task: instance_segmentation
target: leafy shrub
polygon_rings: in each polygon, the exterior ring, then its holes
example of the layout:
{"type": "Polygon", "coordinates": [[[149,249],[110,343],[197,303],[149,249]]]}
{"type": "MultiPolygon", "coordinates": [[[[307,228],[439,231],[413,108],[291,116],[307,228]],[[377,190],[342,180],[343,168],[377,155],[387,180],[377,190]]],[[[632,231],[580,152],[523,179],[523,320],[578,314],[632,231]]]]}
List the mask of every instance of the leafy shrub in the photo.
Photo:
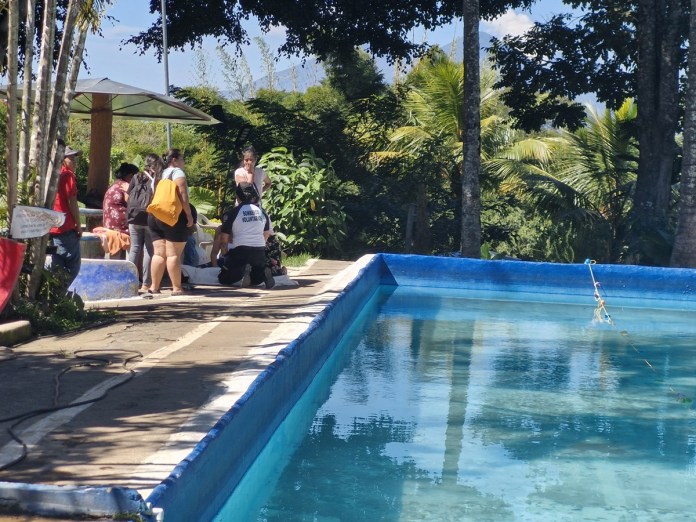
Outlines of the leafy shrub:
{"type": "Polygon", "coordinates": [[[337,250],[346,234],[346,214],[334,198],[340,185],[331,164],[326,163],[311,152],[303,153],[299,162],[293,153],[284,147],[278,147],[262,156],[259,165],[267,171],[273,183],[272,187],[264,197],[264,206],[272,220],[275,231],[284,236],[284,251],[291,256],[303,253],[328,254],[337,250]]]}
{"type": "Polygon", "coordinates": [[[211,217],[216,213],[217,207],[217,196],[212,190],[202,187],[189,187],[189,198],[191,203],[195,206],[197,211],[207,217],[211,217]]]}

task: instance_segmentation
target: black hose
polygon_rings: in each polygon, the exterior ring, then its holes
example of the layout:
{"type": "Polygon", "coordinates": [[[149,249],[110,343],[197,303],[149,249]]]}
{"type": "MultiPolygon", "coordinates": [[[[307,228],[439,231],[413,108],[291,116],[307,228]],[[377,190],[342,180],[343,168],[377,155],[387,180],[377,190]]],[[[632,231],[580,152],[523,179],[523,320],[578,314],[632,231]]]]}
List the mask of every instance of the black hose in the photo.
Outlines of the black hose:
{"type": "Polygon", "coordinates": [[[15,421],[6,431],[14,441],[21,445],[22,449],[20,456],[5,464],[0,465],[1,472],[23,461],[29,455],[26,443],[13,431],[26,420],[45,414],[94,403],[104,399],[110,391],[126,384],[135,377],[135,371],[126,366],[135,359],[143,357],[142,353],[134,350],[116,350],[108,355],[121,354],[131,356],[123,358],[122,368],[130,374],[126,379],[108,388],[98,397],[82,401],[59,405],[60,385],[61,378],[70,371],[76,368],[84,367],[103,368],[111,365],[114,361],[100,351],[83,349],[73,353],[81,362],[71,365],[57,373],[54,379],[53,407],[35,409],[30,411],[4,418],[0,418],[0,424],[8,422],[15,421]],[[95,353],[99,355],[83,355],[86,353],[95,353]]]}

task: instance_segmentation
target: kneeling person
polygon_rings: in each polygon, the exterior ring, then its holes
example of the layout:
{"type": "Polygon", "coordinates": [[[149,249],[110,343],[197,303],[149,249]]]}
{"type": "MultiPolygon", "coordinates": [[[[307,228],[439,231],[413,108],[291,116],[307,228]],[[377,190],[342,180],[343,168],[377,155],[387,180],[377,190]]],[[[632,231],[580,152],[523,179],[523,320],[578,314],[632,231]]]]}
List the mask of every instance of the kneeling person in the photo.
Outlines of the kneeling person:
{"type": "Polygon", "coordinates": [[[236,190],[238,205],[231,211],[227,220],[223,223],[220,236],[220,243],[231,245],[225,256],[218,279],[221,284],[233,284],[241,279],[241,287],[259,284],[265,282],[266,288],[272,288],[275,283],[271,270],[266,266],[265,253],[266,240],[270,234],[270,221],[266,213],[258,205],[258,195],[253,184],[249,183],[239,183],[236,190]]]}

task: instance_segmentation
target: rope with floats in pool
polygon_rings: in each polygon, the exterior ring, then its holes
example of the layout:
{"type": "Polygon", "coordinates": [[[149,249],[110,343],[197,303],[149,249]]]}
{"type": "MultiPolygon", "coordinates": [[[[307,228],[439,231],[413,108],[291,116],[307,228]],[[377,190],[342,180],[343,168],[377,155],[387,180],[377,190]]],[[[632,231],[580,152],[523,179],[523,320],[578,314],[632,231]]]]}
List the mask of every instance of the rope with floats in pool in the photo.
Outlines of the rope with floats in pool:
{"type": "Polygon", "coordinates": [[[601,284],[596,280],[591,266],[597,262],[593,260],[586,259],[585,263],[589,269],[593,284],[595,301],[598,303],[594,313],[594,317],[597,322],[605,322],[613,326],[614,324],[612,319],[605,306],[605,300],[601,297],[600,292],[601,284]]]}
{"type": "MultiPolygon", "coordinates": [[[[601,284],[596,279],[591,266],[597,263],[594,260],[586,259],[584,263],[588,266],[593,284],[595,301],[598,303],[594,313],[594,321],[608,324],[613,327],[617,327],[614,322],[606,307],[606,300],[600,294],[601,284]]],[[[660,377],[656,369],[631,340],[629,333],[625,330],[618,332],[625,338],[627,343],[659,379],[660,377]]],[[[668,389],[678,402],[684,404],[689,404],[693,402],[691,398],[677,391],[668,384],[667,385],[668,389]]]]}

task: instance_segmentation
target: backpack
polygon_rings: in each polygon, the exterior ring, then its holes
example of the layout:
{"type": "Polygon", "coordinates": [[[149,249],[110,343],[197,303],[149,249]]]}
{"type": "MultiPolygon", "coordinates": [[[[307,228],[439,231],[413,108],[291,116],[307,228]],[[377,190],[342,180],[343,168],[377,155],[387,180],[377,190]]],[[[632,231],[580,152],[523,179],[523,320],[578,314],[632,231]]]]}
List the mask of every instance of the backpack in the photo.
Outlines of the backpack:
{"type": "Polygon", "coordinates": [[[182,209],[182,205],[179,196],[178,188],[176,184],[172,179],[166,178],[159,181],[154,192],[151,203],[147,207],[147,212],[151,214],[157,219],[170,226],[174,226],[177,222],[182,209]]]}
{"type": "Polygon", "coordinates": [[[127,205],[127,222],[131,224],[144,226],[147,225],[147,208],[150,203],[152,198],[151,181],[147,176],[135,175],[128,192],[129,195],[127,205]]]}

